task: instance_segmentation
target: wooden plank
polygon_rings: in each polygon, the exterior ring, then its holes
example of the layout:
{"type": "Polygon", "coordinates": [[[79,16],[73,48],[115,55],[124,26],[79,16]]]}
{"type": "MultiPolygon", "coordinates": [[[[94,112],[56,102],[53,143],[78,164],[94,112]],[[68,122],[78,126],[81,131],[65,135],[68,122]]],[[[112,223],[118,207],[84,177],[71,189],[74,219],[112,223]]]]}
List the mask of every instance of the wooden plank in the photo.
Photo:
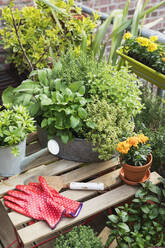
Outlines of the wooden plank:
{"type": "MultiPolygon", "coordinates": [[[[121,181],[119,177],[119,173],[120,169],[119,169],[112,172],[98,178],[90,181],[91,182],[103,182],[105,185],[105,189],[106,189],[113,186],[118,185],[121,181]]],[[[93,196],[97,194],[97,191],[90,191],[72,190],[68,190],[60,194],[62,195],[69,198],[74,200],[81,201],[85,199],[93,196]]],[[[12,221],[13,225],[17,227],[23,224],[25,224],[31,220],[31,218],[27,217],[16,212],[13,212],[9,213],[9,216],[12,221]]]]}
{"type": "Polygon", "coordinates": [[[45,166],[45,165],[40,166],[27,171],[24,173],[11,177],[7,180],[0,182],[0,196],[1,196],[6,193],[7,193],[8,190],[14,189],[16,185],[20,184],[24,184],[25,181],[32,176],[47,175],[47,176],[52,175],[57,175],[57,174],[66,172],[77,167],[83,163],[81,163],[70,161],[61,160],[60,161],[56,161],[56,162],[45,166]]]}
{"type": "MultiPolygon", "coordinates": [[[[1,182],[0,185],[0,195],[6,194],[8,190],[13,189],[14,189],[17,184],[24,184],[25,181],[32,176],[46,175],[48,176],[53,175],[57,175],[57,174],[66,172],[77,167],[82,164],[82,163],[70,161],[62,160],[58,161],[55,161],[57,162],[45,166],[45,165],[29,170],[22,174],[21,174],[11,177],[7,180],[1,182]]],[[[93,163],[89,164],[85,164],[85,166],[79,169],[65,174],[64,179],[64,183],[70,182],[73,181],[72,179],[80,181],[81,180],[86,179],[89,175],[93,176],[98,173],[112,167],[116,166],[118,163],[118,159],[115,158],[111,160],[106,162],[93,163]]]]}
{"type": "Polygon", "coordinates": [[[110,160],[109,161],[93,163],[89,164],[86,164],[85,166],[78,169],[74,171],[67,173],[63,175],[63,180],[64,184],[66,184],[73,181],[81,181],[99,174],[99,173],[104,172],[109,169],[115,167],[113,166],[117,166],[119,162],[118,158],[114,158],[110,160]]]}
{"type": "MultiPolygon", "coordinates": [[[[1,202],[0,203],[0,221],[1,225],[0,232],[0,247],[3,248],[10,247],[10,245],[13,241],[17,240],[17,236],[15,228],[9,218],[6,211],[3,206],[1,202]]],[[[19,243],[17,243],[13,246],[12,246],[13,248],[17,246],[15,245],[19,243]]]]}
{"type": "MultiPolygon", "coordinates": [[[[22,229],[18,230],[18,232],[22,240],[25,245],[51,234],[59,231],[72,225],[74,225],[91,216],[117,204],[135,195],[136,192],[138,188],[137,186],[135,186],[123,185],[113,190],[99,196],[91,199],[87,201],[83,204],[83,207],[80,213],[77,217],[72,219],[68,218],[63,218],[61,221],[54,230],[51,230],[47,224],[44,221],[38,222],[30,226],[28,226],[22,229]]],[[[159,183],[159,180],[160,176],[155,172],[154,171],[151,175],[151,179],[150,179],[154,184],[159,183]]]]}

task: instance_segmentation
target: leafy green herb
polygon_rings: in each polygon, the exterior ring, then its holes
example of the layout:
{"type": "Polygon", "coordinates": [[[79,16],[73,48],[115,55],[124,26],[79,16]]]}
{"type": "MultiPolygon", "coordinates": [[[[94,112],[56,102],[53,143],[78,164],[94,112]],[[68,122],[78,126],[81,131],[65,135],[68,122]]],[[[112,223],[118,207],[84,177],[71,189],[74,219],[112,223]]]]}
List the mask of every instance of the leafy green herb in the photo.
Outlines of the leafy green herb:
{"type": "Polygon", "coordinates": [[[33,118],[30,117],[28,112],[27,111],[24,107],[20,105],[21,106],[13,106],[11,109],[10,106],[4,106],[7,108],[0,111],[0,146],[12,146],[12,151],[14,155],[19,155],[19,151],[13,146],[16,145],[25,139],[28,133],[33,132],[35,129],[34,122],[33,118]]]}
{"type": "Polygon", "coordinates": [[[53,247],[56,248],[72,248],[70,247],[79,248],[85,247],[92,248],[103,248],[103,244],[102,244],[100,239],[96,237],[96,235],[91,227],[87,226],[76,226],[69,232],[67,234],[61,235],[57,238],[53,247]]]}
{"type": "Polygon", "coordinates": [[[105,248],[109,247],[109,245],[115,238],[119,248],[128,247],[134,248],[155,247],[159,246],[164,248],[165,244],[165,235],[164,237],[165,228],[164,224],[165,220],[165,197],[163,193],[165,189],[165,180],[161,178],[162,183],[160,186],[154,185],[149,181],[143,184],[141,188],[137,191],[134,199],[130,205],[126,204],[116,209],[116,214],[108,216],[109,222],[108,220],[107,224],[112,230],[106,243],[105,248]]]}

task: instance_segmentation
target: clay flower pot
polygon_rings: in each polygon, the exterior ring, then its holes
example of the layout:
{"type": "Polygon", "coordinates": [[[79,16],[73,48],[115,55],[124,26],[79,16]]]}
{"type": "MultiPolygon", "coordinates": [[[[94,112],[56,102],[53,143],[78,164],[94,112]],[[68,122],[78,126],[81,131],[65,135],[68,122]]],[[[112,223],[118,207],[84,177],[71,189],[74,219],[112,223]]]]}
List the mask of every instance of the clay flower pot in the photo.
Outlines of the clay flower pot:
{"type": "Polygon", "coordinates": [[[120,161],[123,168],[124,173],[124,177],[128,180],[134,182],[139,182],[143,181],[143,179],[148,171],[152,164],[152,154],[149,154],[148,159],[148,163],[146,165],[140,166],[135,166],[121,163],[123,162],[121,161],[120,161]]]}

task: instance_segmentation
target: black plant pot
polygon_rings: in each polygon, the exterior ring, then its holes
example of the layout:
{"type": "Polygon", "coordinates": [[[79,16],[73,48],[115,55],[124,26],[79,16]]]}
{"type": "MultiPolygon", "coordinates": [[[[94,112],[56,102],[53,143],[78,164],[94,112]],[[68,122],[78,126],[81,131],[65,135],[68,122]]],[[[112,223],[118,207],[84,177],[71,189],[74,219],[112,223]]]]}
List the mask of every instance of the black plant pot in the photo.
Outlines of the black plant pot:
{"type": "MultiPolygon", "coordinates": [[[[76,137],[73,141],[69,141],[67,144],[63,144],[60,138],[56,137],[52,138],[58,143],[59,148],[59,152],[56,156],[63,159],[68,160],[79,162],[97,162],[101,161],[98,157],[98,152],[94,152],[92,149],[92,144],[83,139],[77,138],[76,137]]],[[[42,129],[42,128],[38,126],[37,129],[38,134],[38,138],[40,143],[43,148],[47,146],[48,139],[46,131],[42,129]]]]}

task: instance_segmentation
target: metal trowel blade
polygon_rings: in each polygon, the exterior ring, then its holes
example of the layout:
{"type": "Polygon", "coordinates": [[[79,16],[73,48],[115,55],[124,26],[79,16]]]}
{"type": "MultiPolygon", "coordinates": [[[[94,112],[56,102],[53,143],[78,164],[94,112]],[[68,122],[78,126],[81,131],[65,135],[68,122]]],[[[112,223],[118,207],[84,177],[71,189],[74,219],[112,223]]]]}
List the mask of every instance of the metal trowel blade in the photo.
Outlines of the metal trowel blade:
{"type": "MultiPolygon", "coordinates": [[[[64,187],[64,184],[62,176],[43,176],[45,179],[48,185],[53,188],[58,192],[64,187]]],[[[36,182],[38,183],[39,182],[38,178],[39,180],[39,176],[31,176],[31,177],[25,180],[24,184],[27,185],[31,182],[36,182]]]]}

